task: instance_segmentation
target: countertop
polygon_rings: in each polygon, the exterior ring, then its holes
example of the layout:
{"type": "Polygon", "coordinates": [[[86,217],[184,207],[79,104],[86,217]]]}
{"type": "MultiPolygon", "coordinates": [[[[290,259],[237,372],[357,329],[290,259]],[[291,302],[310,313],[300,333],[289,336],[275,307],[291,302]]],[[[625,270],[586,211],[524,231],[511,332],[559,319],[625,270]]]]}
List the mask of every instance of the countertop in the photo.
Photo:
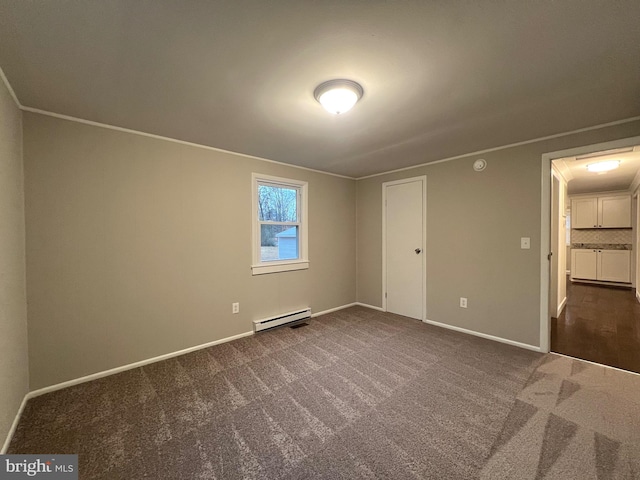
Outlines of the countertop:
{"type": "Polygon", "coordinates": [[[589,249],[612,250],[632,250],[632,244],[615,244],[593,243],[574,243],[570,245],[572,249],[589,249]]]}

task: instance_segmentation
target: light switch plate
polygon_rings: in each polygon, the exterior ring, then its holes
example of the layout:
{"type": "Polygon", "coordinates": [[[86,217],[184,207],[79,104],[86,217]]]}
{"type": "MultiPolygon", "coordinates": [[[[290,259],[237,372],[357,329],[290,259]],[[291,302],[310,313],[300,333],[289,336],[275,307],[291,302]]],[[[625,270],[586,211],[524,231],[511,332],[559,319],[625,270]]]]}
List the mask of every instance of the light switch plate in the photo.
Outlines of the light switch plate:
{"type": "Polygon", "coordinates": [[[529,249],[531,248],[530,243],[530,237],[521,237],[521,249],[529,249]]]}

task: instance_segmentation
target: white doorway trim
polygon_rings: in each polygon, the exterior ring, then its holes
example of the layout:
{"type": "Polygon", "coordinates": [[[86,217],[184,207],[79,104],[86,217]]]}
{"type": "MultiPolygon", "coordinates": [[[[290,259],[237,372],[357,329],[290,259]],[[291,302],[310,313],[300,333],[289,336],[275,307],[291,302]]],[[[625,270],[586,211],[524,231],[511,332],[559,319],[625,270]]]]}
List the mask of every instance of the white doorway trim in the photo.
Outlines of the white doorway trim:
{"type": "Polygon", "coordinates": [[[634,146],[640,144],[640,136],[628,138],[546,153],[541,156],[541,234],[540,271],[541,275],[540,290],[540,351],[547,354],[550,350],[550,328],[549,307],[550,265],[547,256],[550,251],[551,233],[551,163],[554,159],[585,154],[597,151],[634,146]]]}
{"type": "Polygon", "coordinates": [[[427,232],[426,225],[427,217],[426,213],[427,203],[427,175],[420,176],[382,183],[382,290],[381,294],[383,311],[387,312],[387,300],[385,294],[387,290],[386,280],[387,276],[386,241],[386,215],[387,187],[390,186],[419,181],[422,182],[422,200],[423,204],[422,233],[422,243],[423,263],[422,267],[423,283],[423,290],[422,295],[423,301],[422,310],[423,314],[422,321],[427,320],[427,288],[426,257],[427,253],[426,246],[427,232]]]}
{"type": "Polygon", "coordinates": [[[637,189],[635,189],[631,191],[632,201],[632,232],[634,236],[633,239],[631,255],[631,278],[633,291],[637,300],[638,282],[638,253],[637,246],[639,245],[638,238],[638,230],[639,224],[638,220],[639,210],[639,204],[640,200],[637,189]]]}

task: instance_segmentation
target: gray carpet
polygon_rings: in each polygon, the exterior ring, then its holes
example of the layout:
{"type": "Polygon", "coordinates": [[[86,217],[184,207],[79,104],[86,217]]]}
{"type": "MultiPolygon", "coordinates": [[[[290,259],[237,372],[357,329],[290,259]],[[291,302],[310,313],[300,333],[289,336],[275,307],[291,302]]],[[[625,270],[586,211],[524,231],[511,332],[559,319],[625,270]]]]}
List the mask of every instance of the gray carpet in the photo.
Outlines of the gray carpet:
{"type": "Polygon", "coordinates": [[[435,327],[394,315],[356,307],[312,319],[306,327],[277,329],[38,397],[28,402],[8,453],[79,453],[81,479],[296,479],[423,478],[446,479],[497,478],[523,479],[562,478],[639,478],[640,377],[553,355],[543,355],[435,327]]]}

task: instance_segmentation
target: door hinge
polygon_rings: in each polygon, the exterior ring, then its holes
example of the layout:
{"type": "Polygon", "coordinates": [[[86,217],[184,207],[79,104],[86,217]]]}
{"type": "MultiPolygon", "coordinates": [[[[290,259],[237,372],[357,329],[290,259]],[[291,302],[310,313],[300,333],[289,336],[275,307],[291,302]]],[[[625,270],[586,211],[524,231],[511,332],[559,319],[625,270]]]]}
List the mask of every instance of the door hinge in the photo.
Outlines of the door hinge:
{"type": "Polygon", "coordinates": [[[547,257],[549,261],[550,261],[553,254],[553,252],[550,252],[547,257]]]}
{"type": "Polygon", "coordinates": [[[387,292],[385,292],[385,298],[387,298],[387,292]]]}

